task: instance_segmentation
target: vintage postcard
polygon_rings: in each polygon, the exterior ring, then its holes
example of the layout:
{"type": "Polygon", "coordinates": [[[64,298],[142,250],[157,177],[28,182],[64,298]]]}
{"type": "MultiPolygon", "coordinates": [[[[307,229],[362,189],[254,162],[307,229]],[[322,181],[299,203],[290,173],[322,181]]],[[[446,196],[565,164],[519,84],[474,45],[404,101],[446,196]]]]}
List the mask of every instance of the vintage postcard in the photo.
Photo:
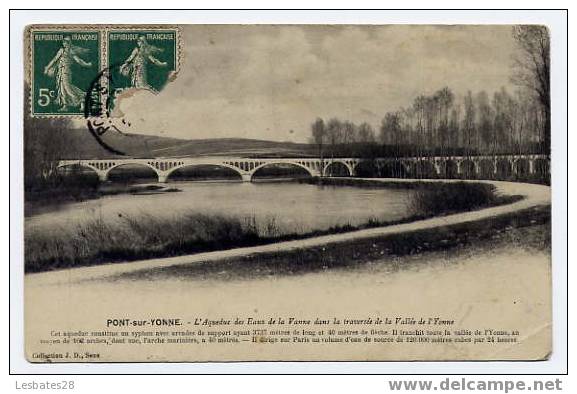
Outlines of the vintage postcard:
{"type": "Polygon", "coordinates": [[[28,362],[364,361],[545,360],[552,353],[550,35],[545,25],[28,25],[23,38],[25,51],[24,150],[24,351],[28,362]]]}

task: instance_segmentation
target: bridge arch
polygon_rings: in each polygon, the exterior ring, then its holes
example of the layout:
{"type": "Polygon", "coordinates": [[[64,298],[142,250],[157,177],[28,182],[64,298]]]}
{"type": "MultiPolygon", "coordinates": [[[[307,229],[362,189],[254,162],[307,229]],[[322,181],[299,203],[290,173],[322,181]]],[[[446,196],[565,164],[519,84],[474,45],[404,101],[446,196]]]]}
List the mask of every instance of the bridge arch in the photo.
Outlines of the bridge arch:
{"type": "Polygon", "coordinates": [[[461,163],[461,176],[466,179],[472,179],[477,177],[477,167],[474,161],[470,159],[464,159],[461,163]]]}
{"type": "Polygon", "coordinates": [[[92,172],[97,175],[99,174],[100,170],[86,163],[80,162],[76,163],[66,163],[57,165],[57,170],[61,171],[64,170],[77,168],[75,169],[83,169],[88,170],[92,172]]]}
{"type": "Polygon", "coordinates": [[[308,175],[312,177],[316,175],[312,169],[301,163],[296,161],[292,162],[293,161],[266,161],[268,162],[255,164],[254,168],[250,171],[250,175],[251,179],[258,171],[263,169],[267,167],[282,166],[288,166],[297,167],[300,169],[304,169],[308,175]]]}
{"type": "Polygon", "coordinates": [[[441,176],[451,179],[458,178],[459,174],[459,167],[456,161],[452,159],[448,159],[443,161],[442,161],[440,166],[441,168],[441,176]]]}
{"type": "Polygon", "coordinates": [[[376,160],[366,160],[358,163],[355,167],[355,175],[362,178],[366,178],[381,177],[381,169],[383,165],[382,163],[376,160]]]}
{"type": "Polygon", "coordinates": [[[530,173],[530,167],[531,167],[529,159],[525,158],[518,158],[513,164],[513,170],[517,177],[525,177],[529,175],[530,173]]]}
{"type": "Polygon", "coordinates": [[[217,167],[224,168],[230,170],[239,176],[240,179],[242,179],[243,173],[237,167],[224,163],[208,163],[204,164],[200,163],[196,163],[190,164],[186,163],[182,164],[173,167],[166,171],[165,175],[165,179],[170,179],[172,175],[173,177],[175,172],[186,168],[213,167],[217,167]]]}
{"type": "Polygon", "coordinates": [[[156,173],[158,174],[159,170],[153,166],[146,162],[138,161],[131,162],[129,161],[125,161],[120,163],[115,163],[109,168],[106,170],[109,172],[120,167],[127,166],[142,166],[147,167],[151,169],[156,173]]]}
{"type": "Polygon", "coordinates": [[[64,164],[57,165],[57,172],[64,184],[77,185],[97,185],[99,181],[105,179],[105,174],[92,166],[81,163],[68,163],[64,164]]]}
{"type": "Polygon", "coordinates": [[[501,179],[507,179],[512,176],[513,170],[512,165],[510,160],[506,158],[501,158],[496,161],[496,164],[497,172],[496,176],[501,179]]]}
{"type": "MultiPolygon", "coordinates": [[[[341,173],[345,173],[344,177],[345,176],[352,176],[354,175],[354,171],[352,167],[346,162],[342,160],[331,160],[326,164],[324,168],[323,173],[325,176],[332,176],[335,167],[336,168],[340,168],[339,174],[341,173]],[[333,168],[330,172],[331,167],[333,168]]],[[[335,175],[338,176],[344,176],[342,175],[335,175]]]]}
{"type": "Polygon", "coordinates": [[[417,178],[437,178],[437,170],[433,162],[427,159],[422,160],[418,160],[414,163],[413,168],[414,173],[417,178]]]}
{"type": "Polygon", "coordinates": [[[490,159],[481,159],[478,163],[479,174],[479,178],[484,179],[491,179],[495,177],[495,164],[494,160],[490,159]]]}
{"type": "Polygon", "coordinates": [[[550,171],[550,164],[548,159],[542,158],[536,158],[534,162],[534,172],[542,176],[544,175],[548,175],[550,171]]]}
{"type": "MultiPolygon", "coordinates": [[[[111,175],[113,180],[117,177],[126,177],[130,180],[137,178],[142,178],[144,179],[148,177],[147,174],[151,178],[155,177],[157,181],[159,180],[161,175],[157,169],[153,166],[145,162],[124,162],[116,164],[107,169],[105,173],[107,180],[111,180],[111,175]],[[126,175],[122,175],[122,169],[127,167],[138,167],[141,169],[145,169],[144,176],[138,175],[134,173],[126,175]],[[145,173],[148,172],[148,174],[145,173]]],[[[135,170],[136,173],[139,170],[135,170]]]]}
{"type": "Polygon", "coordinates": [[[387,178],[407,178],[408,173],[407,166],[403,163],[399,161],[388,161],[382,163],[379,169],[379,176],[387,178]]]}

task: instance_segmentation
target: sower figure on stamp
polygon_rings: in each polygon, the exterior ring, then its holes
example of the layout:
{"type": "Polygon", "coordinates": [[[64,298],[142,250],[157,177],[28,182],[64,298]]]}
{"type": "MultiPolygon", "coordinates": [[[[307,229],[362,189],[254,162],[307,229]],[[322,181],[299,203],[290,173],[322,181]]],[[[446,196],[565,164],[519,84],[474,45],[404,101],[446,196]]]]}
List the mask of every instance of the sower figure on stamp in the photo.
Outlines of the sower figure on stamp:
{"type": "Polygon", "coordinates": [[[84,100],[84,92],[72,83],[71,66],[74,61],[81,66],[86,67],[91,67],[93,63],[85,61],[78,56],[89,52],[89,50],[84,48],[79,47],[72,44],[69,37],[65,37],[62,42],[62,46],[53,58],[44,69],[44,74],[56,78],[56,102],[60,107],[59,111],[65,111],[70,107],[75,107],[79,106],[82,111],[84,100]]]}
{"type": "Polygon", "coordinates": [[[120,73],[125,76],[130,76],[131,80],[131,87],[142,89],[155,90],[148,84],[147,71],[148,61],[158,66],[165,67],[167,63],[159,60],[153,55],[156,53],[162,52],[162,49],[149,44],[146,40],[144,36],[140,36],[137,41],[137,45],[133,50],[131,54],[120,67],[120,73]]]}

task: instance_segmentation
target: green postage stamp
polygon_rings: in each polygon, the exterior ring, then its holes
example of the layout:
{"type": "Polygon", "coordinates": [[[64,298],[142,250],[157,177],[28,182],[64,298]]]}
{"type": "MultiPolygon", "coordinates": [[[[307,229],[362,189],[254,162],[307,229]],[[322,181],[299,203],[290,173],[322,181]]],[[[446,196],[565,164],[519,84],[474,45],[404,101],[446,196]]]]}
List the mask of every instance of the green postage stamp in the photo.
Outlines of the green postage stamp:
{"type": "Polygon", "coordinates": [[[116,96],[128,89],[145,89],[154,93],[159,93],[179,69],[179,28],[167,26],[149,26],[136,28],[129,26],[100,26],[75,26],[64,29],[53,26],[29,26],[29,33],[30,71],[29,82],[30,113],[33,117],[52,116],[88,116],[87,105],[106,105],[108,110],[113,108],[116,96]]]}
{"type": "Polygon", "coordinates": [[[177,30],[129,30],[109,31],[107,35],[108,54],[107,58],[110,72],[109,83],[112,96],[108,106],[113,106],[115,97],[127,89],[146,89],[158,93],[166,84],[170,76],[176,71],[177,59],[177,30]]]}
{"type": "Polygon", "coordinates": [[[32,30],[31,47],[32,59],[31,66],[32,74],[30,92],[32,115],[51,115],[55,116],[83,114],[86,95],[91,83],[97,76],[101,68],[101,32],[86,30],[67,30],[63,31],[51,30],[32,30]]]}

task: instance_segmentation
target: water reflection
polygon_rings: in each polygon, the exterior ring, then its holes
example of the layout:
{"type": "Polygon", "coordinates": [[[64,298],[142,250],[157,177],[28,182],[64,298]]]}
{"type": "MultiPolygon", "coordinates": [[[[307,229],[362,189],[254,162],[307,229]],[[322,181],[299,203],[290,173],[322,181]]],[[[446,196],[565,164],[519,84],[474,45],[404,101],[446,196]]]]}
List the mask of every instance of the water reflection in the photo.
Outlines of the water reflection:
{"type": "Polygon", "coordinates": [[[408,205],[412,190],[394,189],[374,189],[339,186],[322,186],[285,182],[242,183],[238,182],[174,182],[169,186],[178,188],[182,192],[149,194],[120,194],[87,201],[70,203],[28,216],[25,220],[26,231],[52,231],[56,228],[66,229],[93,220],[115,221],[124,216],[136,217],[143,215],[165,218],[177,217],[185,213],[202,213],[254,219],[261,222],[270,222],[272,218],[280,231],[301,233],[347,225],[358,226],[372,219],[391,221],[401,219],[410,216],[408,205]]]}

